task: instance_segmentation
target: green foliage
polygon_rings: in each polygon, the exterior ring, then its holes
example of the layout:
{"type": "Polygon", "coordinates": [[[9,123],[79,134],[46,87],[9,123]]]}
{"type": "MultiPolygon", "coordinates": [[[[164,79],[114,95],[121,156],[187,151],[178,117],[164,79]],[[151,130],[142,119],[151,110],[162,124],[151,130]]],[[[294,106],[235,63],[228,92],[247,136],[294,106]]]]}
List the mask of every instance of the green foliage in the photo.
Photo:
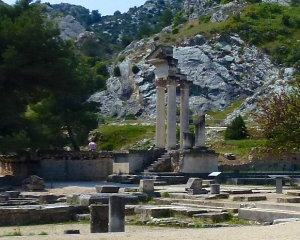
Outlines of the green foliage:
{"type": "Polygon", "coordinates": [[[109,73],[107,67],[107,62],[99,62],[99,61],[95,63],[94,70],[97,75],[100,75],[104,77],[109,77],[109,73]]]}
{"type": "Polygon", "coordinates": [[[221,4],[226,4],[232,2],[234,0],[221,0],[221,4]]]}
{"type": "Polygon", "coordinates": [[[94,57],[98,56],[101,52],[101,49],[99,44],[93,39],[87,39],[83,44],[81,47],[81,52],[86,56],[90,57],[94,57]]]}
{"type": "Polygon", "coordinates": [[[120,55],[118,59],[119,62],[121,62],[125,60],[126,56],[122,55],[120,55]]]}
{"type": "Polygon", "coordinates": [[[174,18],[173,23],[173,28],[177,28],[179,25],[180,24],[187,22],[187,20],[184,16],[184,11],[180,11],[174,18]]]}
{"type": "Polygon", "coordinates": [[[145,23],[140,26],[138,34],[140,38],[145,38],[151,36],[153,32],[153,30],[149,24],[145,23]]]}
{"type": "Polygon", "coordinates": [[[34,148],[45,147],[61,147],[65,144],[72,144],[73,148],[79,150],[79,144],[86,140],[88,132],[97,126],[97,118],[94,113],[97,104],[86,102],[96,84],[91,71],[82,58],[75,53],[72,43],[63,41],[59,36],[60,33],[55,23],[45,13],[45,9],[38,4],[30,4],[31,1],[23,0],[16,3],[15,7],[0,6],[0,116],[0,149],[13,150],[17,147],[21,148],[30,147],[34,148]],[[15,146],[11,146],[13,142],[15,142],[15,146]]]}
{"type": "Polygon", "coordinates": [[[140,70],[138,66],[134,65],[132,68],[132,72],[135,74],[137,74],[140,70]]]}
{"type": "MultiPolygon", "coordinates": [[[[299,53],[298,48],[300,44],[298,41],[300,32],[299,30],[300,22],[299,14],[300,8],[299,6],[290,8],[291,7],[282,6],[277,4],[265,3],[260,3],[258,4],[253,4],[246,7],[243,12],[237,14],[233,14],[228,21],[224,22],[225,26],[218,28],[216,28],[222,32],[236,32],[249,44],[254,44],[262,48],[271,55],[272,55],[277,63],[292,65],[298,61],[299,53]]],[[[299,71],[298,65],[295,66],[299,71]]]]}
{"type": "Polygon", "coordinates": [[[162,21],[164,26],[168,26],[171,25],[173,17],[173,13],[172,12],[169,8],[165,10],[161,18],[162,21]]]}
{"type": "Polygon", "coordinates": [[[225,139],[228,140],[233,140],[246,139],[249,135],[245,124],[244,121],[240,115],[238,116],[237,116],[227,128],[225,132],[225,139]]]}
{"type": "Polygon", "coordinates": [[[274,150],[283,151],[287,149],[289,150],[296,149],[300,149],[300,124],[299,126],[300,118],[300,92],[299,87],[297,84],[292,91],[288,93],[285,92],[281,93],[276,93],[267,99],[263,99],[260,104],[261,110],[256,116],[257,121],[260,127],[260,132],[263,137],[267,138],[267,147],[273,148],[274,150]]]}
{"type": "Polygon", "coordinates": [[[134,39],[130,36],[126,35],[122,35],[121,40],[122,45],[125,47],[129,45],[133,40],[134,39]]]}
{"type": "Polygon", "coordinates": [[[120,77],[121,75],[120,67],[118,66],[117,65],[114,69],[114,76],[116,77],[120,77]]]}
{"type": "Polygon", "coordinates": [[[171,195],[167,192],[163,192],[161,195],[161,197],[165,198],[169,198],[170,196],[171,195]]]}
{"type": "Polygon", "coordinates": [[[127,114],[126,113],[125,119],[128,120],[136,120],[136,118],[135,114],[131,113],[127,114]]]}
{"type": "Polygon", "coordinates": [[[300,0],[291,0],[291,4],[290,2],[291,6],[296,7],[294,6],[299,6],[300,4],[300,0]]]}
{"type": "Polygon", "coordinates": [[[212,15],[210,14],[206,14],[208,15],[201,15],[199,18],[199,23],[206,23],[210,21],[212,15]]]}

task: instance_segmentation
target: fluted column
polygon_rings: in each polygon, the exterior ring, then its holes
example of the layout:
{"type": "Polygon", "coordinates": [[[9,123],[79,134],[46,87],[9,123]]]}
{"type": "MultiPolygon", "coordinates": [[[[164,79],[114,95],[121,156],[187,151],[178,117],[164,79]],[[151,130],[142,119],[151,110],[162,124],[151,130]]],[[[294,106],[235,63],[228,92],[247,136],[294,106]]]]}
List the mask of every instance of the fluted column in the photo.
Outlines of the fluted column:
{"type": "Polygon", "coordinates": [[[181,82],[181,94],[180,113],[180,147],[183,148],[183,145],[184,133],[188,133],[189,131],[189,84],[186,82],[181,82]]]}
{"type": "Polygon", "coordinates": [[[168,83],[167,88],[168,93],[167,112],[167,148],[170,149],[175,149],[176,147],[176,83],[177,85],[176,80],[170,79],[168,79],[168,83]]]}
{"type": "Polygon", "coordinates": [[[166,80],[160,79],[156,79],[156,148],[164,148],[166,147],[165,132],[165,92],[166,80]]]}

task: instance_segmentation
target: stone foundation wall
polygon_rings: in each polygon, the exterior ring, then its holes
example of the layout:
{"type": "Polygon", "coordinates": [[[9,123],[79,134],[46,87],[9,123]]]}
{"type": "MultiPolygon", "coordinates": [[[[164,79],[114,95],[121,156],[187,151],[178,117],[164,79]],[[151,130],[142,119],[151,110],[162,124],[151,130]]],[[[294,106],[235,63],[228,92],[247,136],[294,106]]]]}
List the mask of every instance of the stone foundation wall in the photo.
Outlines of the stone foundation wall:
{"type": "Polygon", "coordinates": [[[195,151],[187,152],[189,151],[180,153],[179,167],[179,172],[186,173],[209,173],[213,172],[218,171],[218,154],[213,151],[209,150],[205,151],[205,150],[202,152],[195,151]]]}
{"type": "Polygon", "coordinates": [[[84,181],[107,180],[108,175],[112,174],[113,170],[113,158],[100,158],[98,159],[44,159],[40,160],[40,165],[37,171],[37,175],[43,178],[47,181],[51,180],[56,181],[84,181]]]}
{"type": "Polygon", "coordinates": [[[75,221],[76,214],[80,214],[88,212],[88,208],[83,206],[73,206],[64,205],[60,206],[31,206],[9,207],[0,207],[0,226],[21,226],[35,224],[44,224],[66,222],[75,221]]]}

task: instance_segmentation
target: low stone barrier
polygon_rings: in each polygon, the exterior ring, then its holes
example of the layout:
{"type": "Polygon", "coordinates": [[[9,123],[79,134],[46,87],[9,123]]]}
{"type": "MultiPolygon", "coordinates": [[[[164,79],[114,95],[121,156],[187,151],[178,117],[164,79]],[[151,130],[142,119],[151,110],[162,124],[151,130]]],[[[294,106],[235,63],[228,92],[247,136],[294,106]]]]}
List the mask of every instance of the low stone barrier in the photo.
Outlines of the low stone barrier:
{"type": "Polygon", "coordinates": [[[76,206],[65,205],[61,204],[57,205],[53,204],[51,205],[41,205],[29,206],[31,205],[24,206],[4,207],[0,207],[0,226],[18,226],[36,224],[44,224],[65,222],[72,221],[76,220],[76,214],[82,214],[88,211],[88,207],[76,205],[76,206]]]}

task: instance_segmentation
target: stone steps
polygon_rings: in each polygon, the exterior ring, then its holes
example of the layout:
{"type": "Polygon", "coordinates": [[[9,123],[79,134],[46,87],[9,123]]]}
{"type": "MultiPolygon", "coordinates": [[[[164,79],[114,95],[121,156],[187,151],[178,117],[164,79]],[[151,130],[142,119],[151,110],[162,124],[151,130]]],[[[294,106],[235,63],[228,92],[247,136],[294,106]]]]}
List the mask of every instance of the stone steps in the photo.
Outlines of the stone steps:
{"type": "Polygon", "coordinates": [[[214,211],[218,212],[222,211],[227,210],[231,212],[237,213],[240,206],[240,204],[234,203],[226,203],[212,202],[208,202],[204,200],[194,199],[180,199],[162,198],[159,198],[154,200],[157,204],[170,205],[176,205],[188,207],[197,208],[208,209],[208,212],[214,211]]]}
{"type": "Polygon", "coordinates": [[[221,220],[227,217],[228,217],[228,213],[226,210],[220,211],[221,210],[215,211],[210,210],[212,209],[199,208],[195,207],[170,205],[158,205],[160,206],[155,205],[131,206],[126,205],[126,210],[127,212],[131,211],[132,212],[133,207],[134,209],[134,213],[137,214],[141,215],[144,217],[160,218],[165,217],[171,217],[175,215],[180,215],[185,216],[194,217],[213,220],[217,219],[221,220]]]}
{"type": "Polygon", "coordinates": [[[270,209],[252,208],[240,208],[238,212],[238,215],[239,219],[250,220],[261,222],[272,222],[277,219],[294,218],[299,218],[300,216],[300,212],[296,211],[291,211],[274,209],[270,209]]]}
{"type": "Polygon", "coordinates": [[[148,167],[145,169],[144,170],[145,173],[152,172],[161,172],[166,171],[166,169],[170,168],[171,164],[171,158],[169,154],[164,153],[155,161],[148,167]]]}

